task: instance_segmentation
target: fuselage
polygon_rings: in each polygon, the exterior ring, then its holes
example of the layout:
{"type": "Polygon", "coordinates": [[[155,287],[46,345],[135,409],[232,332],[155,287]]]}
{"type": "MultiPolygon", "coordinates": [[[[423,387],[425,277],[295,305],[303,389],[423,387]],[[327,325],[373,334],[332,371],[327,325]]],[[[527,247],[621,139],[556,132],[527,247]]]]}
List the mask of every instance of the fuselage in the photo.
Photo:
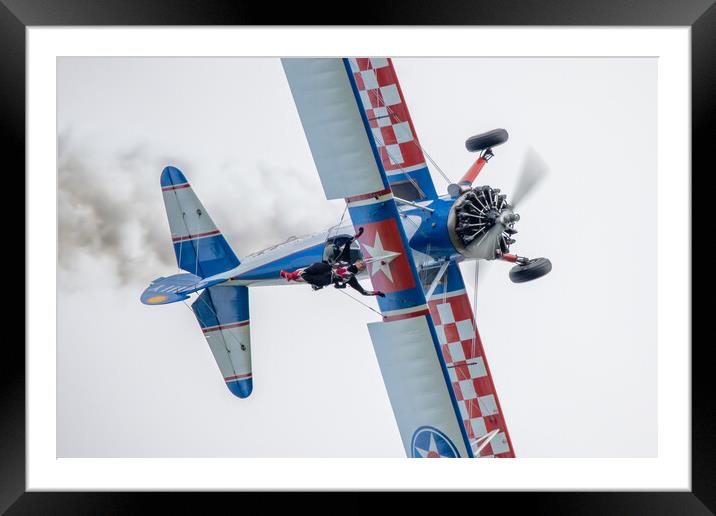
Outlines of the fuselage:
{"type": "MultiPolygon", "coordinates": [[[[351,222],[343,225],[307,235],[290,238],[283,242],[242,258],[239,266],[214,277],[227,279],[227,284],[254,286],[297,284],[288,282],[279,276],[280,270],[291,271],[325,260],[326,247],[330,240],[339,237],[350,237],[356,232],[351,222]]],[[[419,202],[420,208],[403,204],[398,206],[402,224],[410,245],[416,265],[420,269],[434,264],[452,260],[461,261],[463,258],[451,243],[448,235],[447,222],[449,212],[455,199],[448,196],[419,202]]],[[[364,271],[358,277],[367,277],[368,273],[364,271]]],[[[355,253],[361,253],[357,247],[355,253]]]]}

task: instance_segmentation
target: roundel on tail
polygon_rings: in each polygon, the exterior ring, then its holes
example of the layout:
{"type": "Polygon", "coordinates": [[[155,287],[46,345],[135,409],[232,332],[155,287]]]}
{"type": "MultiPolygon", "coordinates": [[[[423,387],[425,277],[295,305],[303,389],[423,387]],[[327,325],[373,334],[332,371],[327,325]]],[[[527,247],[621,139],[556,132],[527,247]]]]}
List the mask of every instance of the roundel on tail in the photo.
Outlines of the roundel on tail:
{"type": "Polygon", "coordinates": [[[413,458],[459,458],[459,454],[455,446],[449,438],[442,432],[434,427],[426,426],[422,426],[415,431],[412,438],[411,450],[413,458]]]}

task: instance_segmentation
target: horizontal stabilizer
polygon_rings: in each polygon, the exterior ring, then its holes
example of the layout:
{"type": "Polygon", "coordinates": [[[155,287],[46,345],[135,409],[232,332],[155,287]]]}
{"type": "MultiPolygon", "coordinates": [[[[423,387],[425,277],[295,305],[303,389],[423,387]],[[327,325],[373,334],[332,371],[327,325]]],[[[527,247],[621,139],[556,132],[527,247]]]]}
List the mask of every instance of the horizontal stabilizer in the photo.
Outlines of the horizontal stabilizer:
{"type": "Polygon", "coordinates": [[[246,398],[251,394],[253,387],[251,364],[250,331],[249,326],[249,305],[248,288],[244,286],[218,286],[207,288],[193,303],[192,308],[199,323],[226,384],[230,392],[240,398],[246,398]]]}
{"type": "Polygon", "coordinates": [[[186,300],[189,294],[225,281],[224,279],[217,279],[210,281],[205,280],[198,276],[188,273],[174,275],[167,277],[160,277],[152,281],[150,285],[142,294],[140,298],[141,302],[148,305],[155,305],[166,304],[186,300]]]}

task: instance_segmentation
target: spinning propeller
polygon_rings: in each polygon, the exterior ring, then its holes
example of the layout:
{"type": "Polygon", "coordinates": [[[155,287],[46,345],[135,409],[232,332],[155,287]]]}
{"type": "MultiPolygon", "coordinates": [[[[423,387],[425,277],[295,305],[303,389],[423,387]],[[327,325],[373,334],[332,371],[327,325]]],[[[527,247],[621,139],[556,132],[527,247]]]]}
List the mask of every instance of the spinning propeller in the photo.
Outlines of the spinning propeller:
{"type": "Polygon", "coordinates": [[[513,209],[529,196],[537,185],[542,182],[549,172],[548,166],[538,153],[531,147],[529,147],[524,157],[518,181],[513,191],[511,204],[513,209]]]}
{"type": "MultiPolygon", "coordinates": [[[[515,212],[517,207],[534,189],[544,178],[548,172],[547,166],[534,149],[530,148],[527,152],[524,160],[516,187],[509,203],[504,195],[499,195],[500,189],[492,189],[486,186],[481,188],[482,198],[487,198],[489,209],[484,218],[486,224],[482,227],[486,229],[473,245],[475,253],[485,257],[499,250],[501,255],[509,252],[509,246],[515,242],[513,235],[518,233],[513,224],[521,218],[515,212]]],[[[466,239],[475,239],[476,233],[469,234],[466,230],[466,239]]],[[[463,228],[475,227],[468,224],[463,228]]],[[[479,197],[475,194],[474,198],[480,201],[479,197]]],[[[474,193],[481,189],[477,188],[472,191],[474,193]]],[[[464,215],[464,219],[471,218],[464,215]]]]}

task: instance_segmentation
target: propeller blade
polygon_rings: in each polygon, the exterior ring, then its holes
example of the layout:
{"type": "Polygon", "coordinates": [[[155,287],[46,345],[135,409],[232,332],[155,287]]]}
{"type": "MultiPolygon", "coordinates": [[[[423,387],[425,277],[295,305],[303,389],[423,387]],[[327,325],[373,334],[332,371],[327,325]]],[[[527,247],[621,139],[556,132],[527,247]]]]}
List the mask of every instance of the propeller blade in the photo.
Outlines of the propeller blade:
{"type": "Polygon", "coordinates": [[[473,297],[473,313],[476,309],[477,295],[478,281],[480,265],[479,260],[475,260],[475,266],[473,280],[473,290],[474,288],[473,297]]]}
{"type": "Polygon", "coordinates": [[[492,261],[478,259],[467,262],[463,262],[463,278],[466,285],[472,292],[472,303],[473,316],[476,322],[478,318],[477,314],[478,292],[481,282],[490,275],[490,271],[492,267],[492,261]]]}
{"type": "Polygon", "coordinates": [[[478,265],[479,260],[470,260],[461,263],[461,270],[463,274],[463,279],[465,283],[470,289],[474,289],[476,284],[476,280],[477,276],[484,274],[486,267],[484,267],[488,262],[486,261],[478,265]],[[479,269],[479,272],[475,270],[475,269],[479,269]]]}
{"type": "Polygon", "coordinates": [[[472,256],[477,256],[488,259],[492,259],[495,255],[495,251],[498,247],[499,241],[505,228],[498,220],[486,233],[477,239],[474,243],[469,246],[470,252],[472,256]]]}
{"type": "Polygon", "coordinates": [[[522,166],[520,176],[514,189],[510,204],[514,210],[548,174],[549,169],[546,163],[534,149],[530,147],[526,153],[522,166]]]}

